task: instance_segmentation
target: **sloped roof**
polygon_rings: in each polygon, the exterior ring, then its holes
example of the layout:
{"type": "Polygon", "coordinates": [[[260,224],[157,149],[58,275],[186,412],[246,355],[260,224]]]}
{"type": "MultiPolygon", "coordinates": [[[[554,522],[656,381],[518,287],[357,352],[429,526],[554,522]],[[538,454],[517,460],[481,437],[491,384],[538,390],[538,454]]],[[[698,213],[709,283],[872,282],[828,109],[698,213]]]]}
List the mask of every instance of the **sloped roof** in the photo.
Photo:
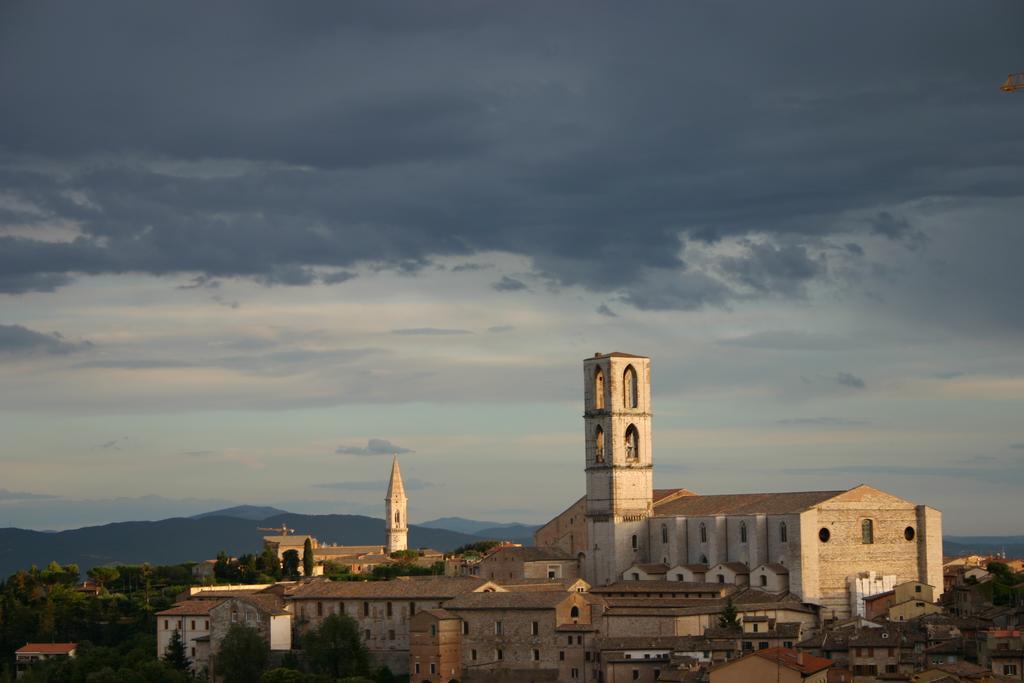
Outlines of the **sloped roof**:
{"type": "Polygon", "coordinates": [[[553,609],[558,605],[570,598],[572,594],[560,591],[528,591],[526,592],[477,592],[465,593],[445,602],[444,608],[448,610],[472,609],[503,609],[507,610],[524,609],[532,610],[545,609],[553,609]]]}
{"type": "Polygon", "coordinates": [[[488,555],[485,559],[490,560],[500,555],[505,556],[512,556],[517,560],[523,562],[542,561],[573,561],[577,559],[558,548],[540,547],[505,546],[488,555]]]}
{"type": "Polygon", "coordinates": [[[294,599],[314,599],[318,598],[347,599],[447,599],[474,590],[487,581],[473,577],[425,577],[384,581],[332,581],[324,579],[314,579],[298,586],[289,592],[288,597],[294,599]]]}
{"type": "Polygon", "coordinates": [[[68,654],[77,648],[77,643],[28,643],[15,651],[16,654],[68,654]]]}
{"type": "Polygon", "coordinates": [[[168,609],[156,613],[156,616],[208,616],[210,610],[223,602],[227,598],[221,597],[217,599],[189,600],[179,603],[168,609]]]}
{"type": "Polygon", "coordinates": [[[806,674],[813,674],[833,666],[833,660],[802,653],[786,648],[768,648],[756,652],[751,656],[757,656],[770,661],[779,663],[788,668],[806,674]]]}
{"type": "MultiPolygon", "coordinates": [[[[591,358],[611,358],[616,357],[627,358],[648,359],[649,357],[621,352],[615,351],[608,353],[597,353],[591,358]]],[[[589,358],[585,360],[590,360],[589,358]]]]}
{"type": "Polygon", "coordinates": [[[794,514],[813,507],[825,501],[844,493],[844,491],[811,491],[805,492],[763,493],[686,496],[671,499],[661,503],[655,502],[655,516],[687,516],[691,517],[723,515],[766,514],[794,514]]]}

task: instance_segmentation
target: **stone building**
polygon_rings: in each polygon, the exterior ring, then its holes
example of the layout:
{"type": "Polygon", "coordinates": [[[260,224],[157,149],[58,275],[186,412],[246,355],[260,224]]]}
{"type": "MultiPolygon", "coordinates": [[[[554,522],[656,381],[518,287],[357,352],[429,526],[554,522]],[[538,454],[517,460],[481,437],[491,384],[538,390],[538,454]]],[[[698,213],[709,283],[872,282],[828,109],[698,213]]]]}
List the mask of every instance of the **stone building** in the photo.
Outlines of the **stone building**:
{"type": "Polygon", "coordinates": [[[174,633],[178,632],[185,647],[186,654],[191,662],[194,671],[200,672],[208,668],[209,660],[210,609],[220,603],[220,600],[186,600],[156,614],[157,640],[157,657],[161,659],[165,656],[174,633]]]}
{"type": "Polygon", "coordinates": [[[556,548],[545,548],[514,546],[504,546],[485,556],[478,564],[477,570],[473,575],[488,579],[503,579],[507,580],[528,579],[575,579],[579,578],[578,565],[576,558],[556,548]]]}
{"type": "Polygon", "coordinates": [[[410,681],[417,683],[444,683],[461,679],[461,636],[462,622],[459,617],[443,609],[428,609],[420,612],[413,616],[409,623],[410,637],[409,671],[410,681]]]}
{"type": "Polygon", "coordinates": [[[749,582],[754,568],[761,570],[754,579],[779,592],[787,590],[826,609],[838,619],[862,611],[862,598],[908,580],[942,586],[941,513],[864,485],[849,490],[699,496],[686,489],[654,489],[649,358],[616,352],[584,359],[584,411],[586,495],[535,533],[536,547],[556,547],[578,559],[583,578],[596,587],[621,580],[638,566],[660,564],[669,566],[668,575],[683,576],[696,564],[715,580],[749,582]],[[878,577],[878,581],[859,581],[866,574],[878,577]]]}
{"type": "Polygon", "coordinates": [[[296,636],[311,628],[318,627],[324,618],[332,614],[345,614],[356,620],[362,639],[375,665],[386,665],[395,673],[404,674],[409,672],[410,632],[410,621],[419,611],[441,608],[449,600],[465,593],[478,589],[486,583],[482,579],[439,577],[404,577],[388,581],[332,581],[317,579],[302,583],[290,590],[285,597],[295,621],[296,636]]]}
{"type": "Polygon", "coordinates": [[[292,646],[292,615],[285,610],[280,595],[266,591],[249,595],[228,597],[209,609],[210,625],[206,655],[209,661],[208,669],[211,680],[215,680],[217,675],[224,675],[218,670],[217,655],[221,643],[232,626],[239,625],[254,629],[265,641],[271,654],[288,652],[292,646]]]}
{"type": "Polygon", "coordinates": [[[35,665],[49,660],[75,657],[77,652],[77,643],[27,643],[15,651],[16,673],[16,678],[21,678],[35,665]]]}
{"type": "Polygon", "coordinates": [[[712,669],[710,675],[710,683],[749,683],[757,681],[775,681],[779,683],[827,683],[829,670],[834,663],[828,659],[814,656],[783,648],[772,648],[753,653],[742,658],[725,663],[712,669]]]}

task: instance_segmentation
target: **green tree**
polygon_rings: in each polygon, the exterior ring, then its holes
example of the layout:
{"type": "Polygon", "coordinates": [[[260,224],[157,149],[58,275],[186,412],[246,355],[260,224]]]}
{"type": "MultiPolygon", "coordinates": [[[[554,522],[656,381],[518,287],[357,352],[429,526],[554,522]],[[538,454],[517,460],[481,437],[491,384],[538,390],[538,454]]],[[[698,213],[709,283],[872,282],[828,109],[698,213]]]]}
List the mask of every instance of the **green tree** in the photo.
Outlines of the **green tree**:
{"type": "Polygon", "coordinates": [[[314,672],[327,674],[334,678],[357,676],[364,676],[369,673],[367,652],[360,641],[357,621],[346,615],[332,614],[324,619],[318,628],[308,631],[302,640],[307,662],[314,672]]]}
{"type": "Polygon", "coordinates": [[[120,573],[115,567],[105,566],[97,566],[89,570],[87,574],[99,587],[105,589],[116,582],[120,577],[120,573]]]}
{"type": "Polygon", "coordinates": [[[306,674],[296,670],[282,667],[266,671],[259,680],[259,683],[308,683],[312,678],[306,674]]]}
{"type": "Polygon", "coordinates": [[[237,624],[230,627],[219,648],[214,665],[218,675],[223,677],[224,683],[251,683],[260,679],[269,659],[269,648],[262,636],[254,629],[237,624]]]}
{"type": "Polygon", "coordinates": [[[380,667],[374,672],[373,677],[375,683],[396,683],[397,680],[390,668],[385,665],[380,667]]]}
{"type": "Polygon", "coordinates": [[[725,607],[719,618],[719,624],[720,628],[737,629],[741,628],[738,618],[738,613],[734,604],[731,595],[727,600],[725,607]]]}
{"type": "Polygon", "coordinates": [[[275,579],[281,578],[281,563],[275,551],[266,546],[258,559],[258,567],[260,571],[275,579]]]}
{"type": "Polygon", "coordinates": [[[163,659],[170,667],[176,670],[186,672],[190,672],[191,668],[191,664],[188,658],[185,644],[178,629],[175,629],[168,644],[167,650],[164,654],[163,659]]]}
{"type": "Polygon", "coordinates": [[[282,558],[282,573],[283,577],[293,580],[299,578],[300,560],[299,555],[297,550],[291,549],[284,552],[282,558]]]}
{"type": "Polygon", "coordinates": [[[229,575],[231,571],[230,563],[230,559],[226,552],[222,550],[218,554],[214,566],[214,575],[216,579],[227,580],[231,577],[229,575]]]}
{"type": "Polygon", "coordinates": [[[312,577],[314,568],[314,558],[311,540],[308,536],[304,543],[302,559],[303,573],[304,577],[312,577]]]}

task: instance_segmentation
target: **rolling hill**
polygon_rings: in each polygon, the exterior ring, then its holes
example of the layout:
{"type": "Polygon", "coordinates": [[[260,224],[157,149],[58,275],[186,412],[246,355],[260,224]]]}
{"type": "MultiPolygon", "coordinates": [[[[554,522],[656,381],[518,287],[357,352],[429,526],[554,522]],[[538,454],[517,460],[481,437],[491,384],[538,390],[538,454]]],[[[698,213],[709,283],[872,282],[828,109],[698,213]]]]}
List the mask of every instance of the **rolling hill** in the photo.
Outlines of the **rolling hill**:
{"type": "MultiPolygon", "coordinates": [[[[257,521],[221,515],[192,518],[174,518],[151,522],[123,522],[50,533],[13,528],[0,529],[0,577],[6,577],[18,570],[34,565],[42,567],[53,561],[78,564],[83,572],[94,566],[112,563],[134,563],[169,564],[213,558],[221,549],[233,555],[261,551],[263,532],[257,531],[256,526],[279,526],[284,523],[302,533],[311,534],[323,542],[359,545],[381,543],[384,537],[384,520],[356,515],[306,515],[283,513],[257,521]]],[[[432,529],[411,525],[409,531],[410,547],[428,546],[443,551],[449,551],[463,544],[479,541],[479,537],[441,529],[432,529]]]]}

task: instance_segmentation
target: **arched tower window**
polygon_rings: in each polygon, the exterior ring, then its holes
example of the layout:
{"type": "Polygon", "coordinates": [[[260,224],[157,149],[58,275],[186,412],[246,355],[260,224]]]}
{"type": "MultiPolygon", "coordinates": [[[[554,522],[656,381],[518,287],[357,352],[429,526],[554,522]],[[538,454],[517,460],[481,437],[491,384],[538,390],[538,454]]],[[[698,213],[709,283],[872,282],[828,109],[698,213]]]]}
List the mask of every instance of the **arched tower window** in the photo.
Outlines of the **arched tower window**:
{"type": "Polygon", "coordinates": [[[636,408],[638,405],[638,396],[637,373],[631,364],[625,369],[623,378],[624,406],[628,408],[636,408]]]}
{"type": "Polygon", "coordinates": [[[747,543],[747,527],[745,522],[740,522],[740,543],[747,543]]]}
{"type": "Polygon", "coordinates": [[[667,544],[669,540],[668,528],[666,524],[661,524],[661,538],[663,544],[667,544]]]}
{"type": "Polygon", "coordinates": [[[604,374],[601,368],[597,367],[595,370],[594,381],[594,408],[600,410],[605,408],[605,379],[604,374]]]}
{"type": "Polygon", "coordinates": [[[396,525],[400,525],[400,512],[396,512],[394,518],[395,516],[395,523],[396,525]]]}
{"type": "Polygon", "coordinates": [[[862,538],[862,544],[873,544],[874,541],[873,536],[873,521],[870,519],[864,519],[861,524],[862,538]]]}
{"type": "Polygon", "coordinates": [[[580,612],[579,607],[574,605],[571,609],[570,612],[570,618],[576,619],[580,617],[580,612]]]}
{"type": "Polygon", "coordinates": [[[780,542],[786,543],[788,539],[787,538],[787,526],[785,522],[782,522],[779,527],[780,537],[780,542]]]}
{"type": "Polygon", "coordinates": [[[627,429],[625,435],[625,456],[627,461],[637,461],[639,458],[639,437],[637,428],[631,424],[627,429]]]}
{"type": "Polygon", "coordinates": [[[700,538],[701,543],[707,543],[707,529],[705,524],[702,521],[699,526],[699,530],[700,538]]]}
{"type": "Polygon", "coordinates": [[[595,429],[595,461],[598,463],[603,463],[605,459],[604,451],[605,443],[604,431],[599,424],[595,429]]]}

